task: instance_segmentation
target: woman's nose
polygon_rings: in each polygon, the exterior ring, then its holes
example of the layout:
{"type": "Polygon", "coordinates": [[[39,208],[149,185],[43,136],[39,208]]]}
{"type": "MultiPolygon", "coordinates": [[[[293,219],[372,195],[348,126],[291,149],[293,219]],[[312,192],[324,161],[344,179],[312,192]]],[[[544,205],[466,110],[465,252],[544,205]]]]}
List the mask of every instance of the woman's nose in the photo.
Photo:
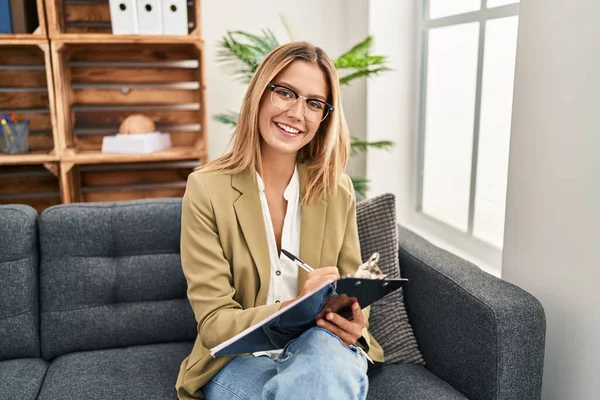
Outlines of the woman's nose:
{"type": "Polygon", "coordinates": [[[298,98],[294,104],[287,112],[288,116],[292,117],[300,121],[303,117],[304,108],[303,99],[299,98],[298,98]]]}

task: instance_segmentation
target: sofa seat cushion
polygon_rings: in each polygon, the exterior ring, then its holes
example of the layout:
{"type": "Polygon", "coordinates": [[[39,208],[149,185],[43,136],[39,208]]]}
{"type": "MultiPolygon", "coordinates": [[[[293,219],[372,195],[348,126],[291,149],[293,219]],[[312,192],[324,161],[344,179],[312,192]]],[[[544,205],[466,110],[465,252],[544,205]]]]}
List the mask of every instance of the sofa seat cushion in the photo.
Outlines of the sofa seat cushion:
{"type": "Polygon", "coordinates": [[[169,343],[71,353],[58,357],[51,363],[38,400],[100,399],[155,400],[177,399],[175,384],[182,360],[191,352],[193,342],[175,342],[169,343]]]}
{"type": "Polygon", "coordinates": [[[48,363],[44,360],[40,358],[22,358],[9,360],[0,361],[0,399],[36,400],[43,381],[48,368],[48,363]]]}
{"type": "Polygon", "coordinates": [[[421,365],[411,364],[387,364],[369,371],[369,389],[367,400],[422,400],[426,399],[445,400],[464,400],[467,398],[447,383],[436,376],[421,365]]]}

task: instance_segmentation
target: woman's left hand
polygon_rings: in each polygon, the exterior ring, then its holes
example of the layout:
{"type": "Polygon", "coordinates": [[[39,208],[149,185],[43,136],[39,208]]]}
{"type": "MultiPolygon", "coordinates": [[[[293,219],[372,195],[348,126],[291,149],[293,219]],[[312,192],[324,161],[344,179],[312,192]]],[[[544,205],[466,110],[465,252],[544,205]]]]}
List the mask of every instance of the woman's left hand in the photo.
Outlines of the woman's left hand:
{"type": "Polygon", "coordinates": [[[357,301],[353,301],[351,305],[352,313],[352,320],[348,320],[335,312],[326,312],[323,319],[320,314],[317,320],[317,326],[324,328],[328,330],[339,337],[346,346],[353,344],[355,344],[362,335],[363,328],[366,327],[366,318],[361,309],[357,301]]]}

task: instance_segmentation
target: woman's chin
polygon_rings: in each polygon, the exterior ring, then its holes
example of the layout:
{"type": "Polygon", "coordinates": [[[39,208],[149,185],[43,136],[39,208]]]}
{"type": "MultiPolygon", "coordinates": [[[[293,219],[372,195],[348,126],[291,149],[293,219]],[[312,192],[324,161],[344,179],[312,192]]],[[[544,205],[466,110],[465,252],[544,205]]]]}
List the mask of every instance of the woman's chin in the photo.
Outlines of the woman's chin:
{"type": "Polygon", "coordinates": [[[302,146],[299,142],[292,142],[283,140],[279,140],[276,138],[272,138],[272,140],[266,143],[268,148],[272,151],[279,154],[294,154],[298,152],[302,146]]]}

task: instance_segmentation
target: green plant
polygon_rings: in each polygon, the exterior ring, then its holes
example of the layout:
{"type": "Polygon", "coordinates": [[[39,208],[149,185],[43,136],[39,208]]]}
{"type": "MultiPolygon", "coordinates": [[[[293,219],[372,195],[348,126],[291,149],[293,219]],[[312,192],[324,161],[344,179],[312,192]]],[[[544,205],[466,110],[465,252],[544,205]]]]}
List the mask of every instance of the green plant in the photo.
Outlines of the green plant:
{"type": "MultiPolygon", "coordinates": [[[[248,84],[263,58],[273,49],[280,45],[272,30],[263,29],[261,34],[254,34],[241,30],[229,31],[224,35],[219,43],[219,49],[216,60],[237,80],[243,83],[248,84]]],[[[341,85],[348,85],[356,79],[374,76],[389,70],[386,56],[370,54],[373,38],[369,36],[335,59],[335,66],[339,73],[341,85]]],[[[351,140],[352,154],[366,152],[369,148],[382,149],[387,149],[394,145],[392,141],[367,142],[352,135],[351,140]]],[[[239,113],[232,111],[214,115],[214,120],[233,127],[237,126],[239,113]]],[[[363,196],[367,195],[368,181],[364,178],[352,177],[353,182],[356,192],[363,196]]],[[[283,22],[291,38],[291,33],[285,19],[283,22]]]]}

